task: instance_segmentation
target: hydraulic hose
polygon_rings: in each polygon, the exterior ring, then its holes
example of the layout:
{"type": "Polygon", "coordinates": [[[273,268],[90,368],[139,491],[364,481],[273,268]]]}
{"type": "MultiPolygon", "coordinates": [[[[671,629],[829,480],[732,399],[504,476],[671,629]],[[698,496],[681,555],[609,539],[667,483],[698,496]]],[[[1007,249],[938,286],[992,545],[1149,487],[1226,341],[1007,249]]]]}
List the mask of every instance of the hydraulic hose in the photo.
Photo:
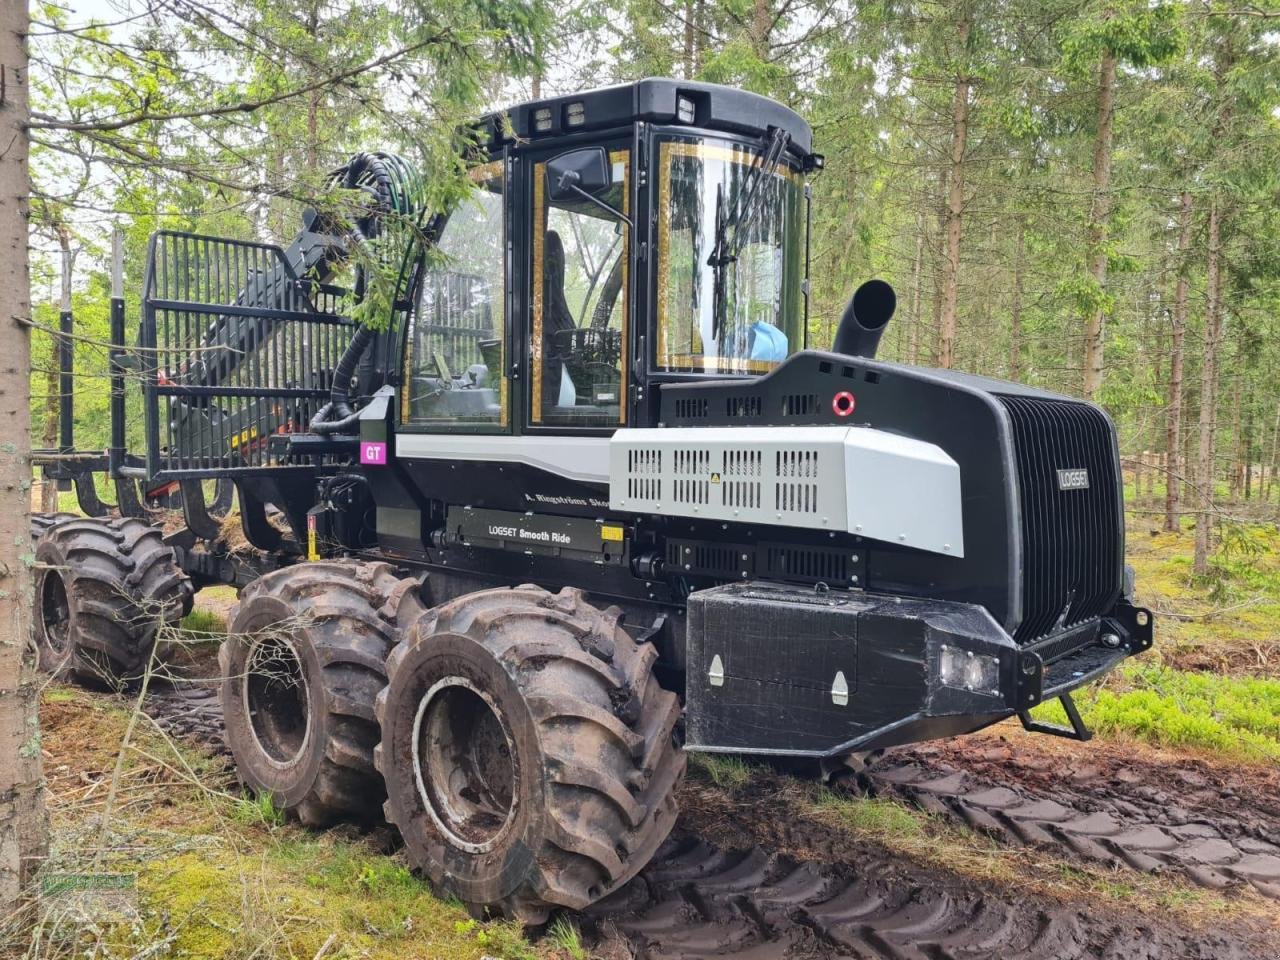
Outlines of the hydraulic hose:
{"type": "Polygon", "coordinates": [[[365,350],[374,337],[374,331],[366,326],[360,326],[341,357],[335,370],[330,392],[330,401],[320,408],[313,417],[309,427],[312,432],[323,435],[338,433],[356,424],[360,415],[350,407],[350,389],[355,370],[365,350]]]}
{"type": "MultiPolygon", "coordinates": [[[[354,219],[350,238],[353,245],[372,258],[376,258],[378,241],[383,232],[384,214],[405,216],[422,215],[419,202],[420,180],[416,172],[398,156],[382,153],[359,153],[332,174],[331,184],[350,190],[360,190],[369,194],[372,201],[366,213],[354,219]]],[[[316,412],[309,425],[310,431],[323,435],[339,433],[355,426],[360,416],[351,406],[351,387],[355,372],[376,331],[368,325],[361,325],[346,348],[334,372],[329,401],[316,412]]],[[[420,243],[416,237],[406,246],[396,286],[396,294],[408,293],[405,288],[411,282],[414,264],[420,256],[420,243]]],[[[364,264],[357,260],[355,292],[360,300],[367,290],[364,264]]],[[[402,297],[392,297],[392,309],[402,297]]]]}

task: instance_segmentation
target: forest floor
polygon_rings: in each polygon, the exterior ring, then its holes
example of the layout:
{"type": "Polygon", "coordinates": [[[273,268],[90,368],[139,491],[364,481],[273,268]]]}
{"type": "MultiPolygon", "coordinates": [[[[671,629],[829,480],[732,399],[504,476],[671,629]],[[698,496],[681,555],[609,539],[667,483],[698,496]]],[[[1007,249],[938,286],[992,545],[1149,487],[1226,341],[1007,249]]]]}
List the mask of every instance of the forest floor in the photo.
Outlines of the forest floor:
{"type": "Polygon", "coordinates": [[[155,681],[143,703],[50,684],[43,697],[43,744],[55,839],[46,883],[69,877],[121,898],[113,914],[91,897],[92,912],[51,886],[37,938],[12,939],[6,952],[19,956],[289,958],[420,957],[438,958],[809,957],[979,958],[984,957],[1276,957],[1280,943],[1280,533],[1261,523],[1235,531],[1207,580],[1190,576],[1191,532],[1165,533],[1131,522],[1128,553],[1137,570],[1139,599],[1158,613],[1157,646],[1078,700],[1097,737],[1087,745],[1031,734],[1008,722],[967,738],[890,751],[856,781],[829,787],[735,759],[695,758],[681,794],[681,819],[672,838],[634,882],[584,914],[562,916],[545,932],[471,920],[459,905],[438,901],[406,867],[391,830],[309,832],[241,793],[222,744],[212,654],[234,596],[227,589],[202,592],[177,661],[181,682],[155,681]]]}

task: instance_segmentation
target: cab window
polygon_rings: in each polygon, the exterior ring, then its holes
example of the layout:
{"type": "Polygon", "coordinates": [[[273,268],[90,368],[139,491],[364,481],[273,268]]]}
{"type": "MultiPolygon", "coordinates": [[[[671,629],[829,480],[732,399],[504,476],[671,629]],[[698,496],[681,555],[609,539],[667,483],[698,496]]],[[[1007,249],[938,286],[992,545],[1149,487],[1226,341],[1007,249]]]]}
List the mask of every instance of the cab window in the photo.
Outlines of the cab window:
{"type": "MultiPolygon", "coordinates": [[[[626,342],[629,235],[624,223],[596,204],[583,199],[549,200],[546,182],[546,163],[537,163],[533,172],[533,240],[530,421],[537,426],[604,427],[621,425],[625,420],[626,342]]],[[[629,151],[611,151],[612,187],[598,199],[626,215],[629,211],[629,151]]]]}
{"type": "Polygon", "coordinates": [[[802,176],[783,161],[772,171],[763,171],[758,150],[728,141],[683,139],[662,141],[659,152],[656,365],[663,370],[691,372],[766,372],[803,346],[804,204],[802,176]]]}
{"type": "Polygon", "coordinates": [[[505,357],[504,185],[502,163],[494,162],[470,170],[471,191],[450,213],[424,273],[412,330],[402,414],[404,422],[430,425],[473,424],[507,424],[507,389],[505,357]]]}

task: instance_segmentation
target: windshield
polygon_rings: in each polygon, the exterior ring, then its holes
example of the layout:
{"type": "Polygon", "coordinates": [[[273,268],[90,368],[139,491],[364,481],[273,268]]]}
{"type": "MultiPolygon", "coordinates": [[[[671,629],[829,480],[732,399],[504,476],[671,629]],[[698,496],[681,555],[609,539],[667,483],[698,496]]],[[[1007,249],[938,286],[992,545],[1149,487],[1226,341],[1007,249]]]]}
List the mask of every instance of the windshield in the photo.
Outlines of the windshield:
{"type": "Polygon", "coordinates": [[[750,170],[760,162],[760,151],[740,144],[708,140],[671,140],[661,143],[659,162],[659,211],[656,363],[665,370],[701,372],[765,372],[803,346],[804,213],[802,176],[782,162],[772,174],[765,174],[749,215],[730,227],[737,234],[732,245],[735,255],[729,262],[716,265],[717,226],[737,208],[739,191],[750,184],[750,170]]]}

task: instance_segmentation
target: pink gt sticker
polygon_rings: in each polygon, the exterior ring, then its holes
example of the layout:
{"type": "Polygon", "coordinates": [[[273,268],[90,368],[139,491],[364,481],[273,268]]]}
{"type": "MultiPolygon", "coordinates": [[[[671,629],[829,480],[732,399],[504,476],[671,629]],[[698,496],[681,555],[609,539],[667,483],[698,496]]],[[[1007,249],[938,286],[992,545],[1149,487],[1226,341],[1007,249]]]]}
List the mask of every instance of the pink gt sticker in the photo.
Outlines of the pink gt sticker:
{"type": "Polygon", "coordinates": [[[387,465],[386,442],[366,442],[362,441],[360,445],[360,464],[365,465],[387,465]]]}

